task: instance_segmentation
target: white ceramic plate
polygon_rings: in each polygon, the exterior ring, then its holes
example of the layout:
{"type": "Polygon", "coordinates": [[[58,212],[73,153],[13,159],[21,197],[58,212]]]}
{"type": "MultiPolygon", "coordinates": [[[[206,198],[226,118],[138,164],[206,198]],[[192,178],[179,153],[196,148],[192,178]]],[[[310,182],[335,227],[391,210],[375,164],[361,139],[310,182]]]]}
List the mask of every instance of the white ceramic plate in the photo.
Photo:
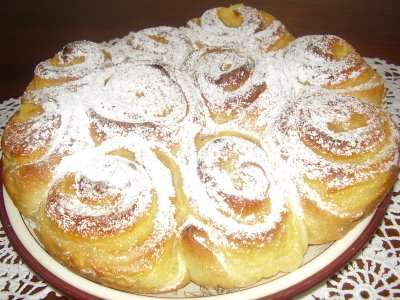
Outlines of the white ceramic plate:
{"type": "Polygon", "coordinates": [[[311,246],[305,256],[303,265],[295,271],[287,274],[280,274],[270,279],[261,281],[248,288],[229,290],[205,288],[194,284],[190,284],[174,293],[158,295],[139,295],[127,293],[108,288],[88,280],[72,272],[56,261],[44,250],[34,234],[32,224],[22,216],[14,205],[11,199],[3,186],[3,200],[0,206],[0,215],[4,229],[14,247],[24,261],[43,279],[68,296],[81,299],[114,299],[118,300],[131,299],[180,299],[191,298],[202,299],[212,297],[213,300],[233,299],[284,298],[289,298],[299,294],[311,288],[329,277],[355,256],[362,247],[372,236],[379,225],[391,197],[386,198],[373,214],[366,218],[342,239],[333,243],[317,246],[311,246]]]}

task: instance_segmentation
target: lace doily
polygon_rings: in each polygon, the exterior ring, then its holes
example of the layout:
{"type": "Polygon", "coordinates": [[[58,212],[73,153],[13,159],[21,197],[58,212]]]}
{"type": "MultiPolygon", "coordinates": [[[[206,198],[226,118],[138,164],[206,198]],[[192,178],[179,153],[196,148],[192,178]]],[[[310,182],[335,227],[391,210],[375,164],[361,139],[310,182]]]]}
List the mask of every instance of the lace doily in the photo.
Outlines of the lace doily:
{"type": "MultiPolygon", "coordinates": [[[[371,240],[354,259],[330,278],[299,297],[301,299],[340,299],[361,298],[365,299],[400,298],[400,179],[395,185],[393,195],[386,214],[379,228],[371,240]]],[[[9,241],[2,226],[0,228],[0,299],[42,299],[51,293],[57,293],[37,276],[22,260],[15,251],[9,241]]],[[[400,66],[388,64],[384,60],[367,58],[365,59],[383,76],[388,89],[386,106],[396,123],[400,125],[400,66]]],[[[8,99],[0,104],[0,136],[3,131],[7,121],[20,105],[19,99],[8,99]]]]}

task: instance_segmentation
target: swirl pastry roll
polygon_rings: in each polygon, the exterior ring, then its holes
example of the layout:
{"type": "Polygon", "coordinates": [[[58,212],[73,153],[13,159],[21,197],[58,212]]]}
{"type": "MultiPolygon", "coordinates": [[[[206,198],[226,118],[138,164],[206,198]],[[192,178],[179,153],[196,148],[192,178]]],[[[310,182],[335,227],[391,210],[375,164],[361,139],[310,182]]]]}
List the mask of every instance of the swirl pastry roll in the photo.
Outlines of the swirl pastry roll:
{"type": "Polygon", "coordinates": [[[199,47],[205,46],[208,47],[227,47],[255,49],[265,51],[274,51],[285,47],[293,40],[293,36],[287,31],[283,24],[274,17],[268,13],[251,7],[240,4],[236,4],[229,7],[221,7],[215,8],[205,11],[201,17],[193,19],[188,22],[188,27],[192,30],[193,38],[197,43],[199,47]]]}
{"type": "Polygon", "coordinates": [[[57,140],[61,125],[61,118],[60,114],[56,112],[57,108],[57,104],[52,100],[40,102],[25,96],[21,101],[21,107],[8,122],[2,137],[2,148],[3,154],[2,159],[3,165],[2,174],[3,182],[9,194],[17,207],[23,215],[33,219],[36,215],[38,204],[42,199],[47,187],[48,182],[51,180],[51,170],[60,159],[59,155],[52,154],[52,149],[57,140]]]}
{"type": "Polygon", "coordinates": [[[285,51],[284,57],[289,69],[293,71],[298,81],[305,86],[316,86],[335,90],[336,92],[343,93],[378,104],[382,103],[386,92],[382,78],[356,51],[351,45],[341,38],[331,35],[311,35],[297,38],[285,51]]]}
{"type": "Polygon", "coordinates": [[[307,244],[307,235],[303,221],[292,209],[286,201],[285,196],[274,180],[273,171],[264,150],[253,140],[243,135],[225,132],[205,136],[199,135],[196,140],[196,153],[183,168],[183,188],[189,204],[190,216],[182,228],[182,244],[191,280],[201,285],[228,288],[248,285],[264,277],[272,276],[281,271],[290,271],[296,269],[301,263],[307,244]]]}
{"type": "Polygon", "coordinates": [[[187,127],[194,131],[202,121],[202,114],[196,103],[186,96],[186,92],[180,83],[181,78],[162,64],[134,62],[128,62],[112,68],[97,82],[95,88],[90,87],[90,94],[96,89],[97,96],[90,95],[94,101],[89,109],[90,120],[90,128],[94,140],[98,143],[116,136],[125,136],[137,133],[149,142],[160,143],[169,149],[173,153],[177,153],[181,139],[187,134],[187,127]]]}
{"type": "Polygon", "coordinates": [[[268,70],[272,70],[275,62],[272,58],[267,62],[270,64],[269,68],[263,68],[264,64],[260,62],[260,57],[243,50],[228,48],[203,48],[192,53],[184,66],[184,71],[188,71],[195,87],[199,92],[210,118],[217,124],[227,123],[231,121],[245,118],[248,126],[244,126],[255,130],[257,126],[255,125],[262,112],[272,113],[278,106],[279,97],[271,91],[278,86],[278,80],[270,80],[272,76],[276,76],[272,72],[268,73],[268,70]]]}
{"type": "Polygon", "coordinates": [[[111,287],[127,291],[153,293],[177,289],[188,282],[188,276],[177,236],[177,227],[182,221],[177,218],[176,196],[170,172],[156,154],[148,148],[143,140],[133,137],[128,141],[117,141],[107,142],[100,146],[64,158],[58,167],[46,201],[41,207],[38,224],[38,236],[51,255],[83,276],[111,287]]]}
{"type": "Polygon", "coordinates": [[[309,243],[316,244],[330,242],[342,237],[362,219],[371,213],[390,191],[399,174],[399,136],[397,128],[386,111],[380,106],[345,95],[329,93],[316,93],[314,94],[304,94],[285,110],[273,126],[269,127],[264,136],[264,142],[269,149],[275,149],[276,161],[281,160],[281,167],[284,172],[283,177],[287,178],[287,187],[295,184],[309,234],[309,243]]]}
{"type": "Polygon", "coordinates": [[[102,67],[111,59],[110,54],[105,48],[96,43],[88,41],[75,41],[64,46],[62,50],[54,55],[51,59],[39,63],[35,69],[33,81],[30,83],[29,88],[34,89],[39,89],[51,86],[61,85],[61,84],[79,79],[101,67],[102,67]]]}
{"type": "Polygon", "coordinates": [[[166,63],[171,64],[173,61],[175,66],[179,66],[193,49],[192,43],[186,35],[184,30],[179,28],[164,26],[157,27],[153,27],[141,30],[137,32],[131,32],[126,38],[126,42],[131,48],[131,53],[128,53],[128,57],[133,54],[136,58],[143,59],[149,58],[150,59],[159,59],[166,63]]]}

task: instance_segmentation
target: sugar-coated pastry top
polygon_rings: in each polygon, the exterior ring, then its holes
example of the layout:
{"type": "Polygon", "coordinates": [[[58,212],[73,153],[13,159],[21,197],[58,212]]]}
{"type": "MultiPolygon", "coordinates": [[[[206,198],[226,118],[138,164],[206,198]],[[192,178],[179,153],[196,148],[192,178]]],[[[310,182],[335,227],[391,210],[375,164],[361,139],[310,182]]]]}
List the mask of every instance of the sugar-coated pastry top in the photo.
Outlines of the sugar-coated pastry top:
{"type": "Polygon", "coordinates": [[[201,285],[229,288],[243,287],[281,272],[291,272],[300,266],[308,245],[330,242],[341,238],[361,220],[372,212],[392,189],[399,172],[399,132],[384,107],[385,89],[382,79],[346,41],[334,35],[313,35],[294,38],[279,20],[267,13],[244,5],[210,9],[180,28],[164,26],[144,29],[106,43],[78,41],[67,44],[58,54],[36,66],[34,77],[21,99],[21,108],[9,121],[2,137],[3,182],[10,196],[21,213],[37,225],[36,233],[47,251],[59,261],[83,276],[110,287],[131,292],[160,293],[177,289],[192,281],[201,285]]]}

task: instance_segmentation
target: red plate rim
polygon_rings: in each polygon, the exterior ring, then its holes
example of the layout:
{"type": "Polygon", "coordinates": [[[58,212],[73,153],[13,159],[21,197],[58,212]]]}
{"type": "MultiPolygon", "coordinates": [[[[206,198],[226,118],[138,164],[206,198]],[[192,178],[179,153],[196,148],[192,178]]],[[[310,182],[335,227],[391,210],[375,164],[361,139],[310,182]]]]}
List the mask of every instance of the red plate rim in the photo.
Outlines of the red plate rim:
{"type": "MultiPolygon", "coordinates": [[[[288,299],[305,292],[328,278],[334,274],[356,256],[366,243],[372,238],[380,224],[385,214],[391,198],[390,192],[380,204],[374,212],[370,221],[360,235],[339,257],[311,276],[300,282],[275,293],[258,299],[268,300],[266,299],[288,299]]],[[[94,300],[101,299],[77,288],[56,276],[37,261],[19,239],[11,224],[4,201],[3,193],[1,191],[0,196],[0,220],[3,224],[3,228],[11,244],[22,259],[39,277],[66,296],[76,299],[89,300],[94,300]]],[[[163,299],[156,296],[153,297],[149,296],[149,299],[163,299]]],[[[2,179],[0,177],[0,183],[3,187],[2,179]]],[[[0,169],[2,169],[2,164],[0,161],[0,169]]]]}

